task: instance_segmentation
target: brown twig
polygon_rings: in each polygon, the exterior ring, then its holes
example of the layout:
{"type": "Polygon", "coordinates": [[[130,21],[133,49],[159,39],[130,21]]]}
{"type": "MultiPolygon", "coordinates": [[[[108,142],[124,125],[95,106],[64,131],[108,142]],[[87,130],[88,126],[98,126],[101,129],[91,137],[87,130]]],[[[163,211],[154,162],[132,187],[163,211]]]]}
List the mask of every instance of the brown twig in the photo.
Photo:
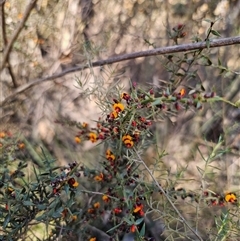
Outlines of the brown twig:
{"type": "Polygon", "coordinates": [[[5,1],[4,1],[0,3],[1,13],[1,19],[2,33],[3,43],[6,44],[7,42],[6,34],[5,23],[5,18],[4,9],[5,1]]]}
{"type": "MultiPolygon", "coordinates": [[[[5,14],[4,9],[5,1],[3,1],[0,5],[1,11],[0,9],[1,13],[1,21],[2,31],[2,35],[4,46],[4,48],[6,48],[8,40],[7,42],[6,26],[5,19],[5,14]]],[[[6,61],[7,66],[10,76],[11,76],[14,88],[17,88],[18,86],[16,79],[14,75],[13,69],[10,63],[9,59],[9,55],[8,54],[6,61]]]]}
{"type": "Polygon", "coordinates": [[[5,49],[4,50],[2,61],[0,68],[0,73],[3,70],[6,64],[9,57],[9,55],[13,46],[13,45],[18,37],[26,22],[32,10],[35,6],[37,2],[37,0],[31,0],[27,7],[25,11],[21,22],[19,23],[17,28],[13,34],[5,49]]]}
{"type": "Polygon", "coordinates": [[[37,85],[46,81],[53,80],[64,76],[68,74],[72,73],[93,67],[98,67],[124,61],[137,58],[168,54],[180,52],[184,52],[194,50],[199,50],[207,48],[211,48],[225,46],[240,44],[240,35],[235,37],[225,38],[212,40],[210,43],[204,42],[193,43],[180,45],[171,46],[158,48],[150,50],[143,51],[126,54],[113,57],[103,60],[96,61],[91,63],[91,65],[87,64],[83,64],[78,66],[67,69],[58,74],[56,74],[38,79],[33,80],[17,88],[14,93],[8,96],[4,101],[0,103],[0,106],[2,106],[9,101],[13,100],[15,97],[17,95],[36,85],[37,85]]]}

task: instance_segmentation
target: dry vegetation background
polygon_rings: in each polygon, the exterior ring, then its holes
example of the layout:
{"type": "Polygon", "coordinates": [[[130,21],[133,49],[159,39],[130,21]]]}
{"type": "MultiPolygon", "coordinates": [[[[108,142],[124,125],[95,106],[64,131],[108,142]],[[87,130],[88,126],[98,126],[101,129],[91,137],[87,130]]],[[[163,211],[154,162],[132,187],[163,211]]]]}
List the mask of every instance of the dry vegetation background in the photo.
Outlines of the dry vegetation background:
{"type": "MultiPolygon", "coordinates": [[[[9,69],[5,68],[1,74],[1,90],[0,101],[3,101],[18,88],[38,78],[52,75],[81,64],[107,58],[114,55],[150,49],[154,47],[169,46],[174,44],[169,35],[169,31],[178,24],[186,24],[187,36],[179,41],[179,44],[190,43],[196,36],[204,40],[209,24],[204,19],[218,20],[214,27],[223,37],[240,36],[240,0],[209,1],[197,0],[190,1],[168,0],[70,0],[66,1],[50,0],[38,0],[24,27],[14,44],[10,54],[9,62],[14,74],[9,75],[9,69]]],[[[129,80],[148,86],[152,85],[156,88],[161,88],[162,83],[170,79],[171,75],[164,66],[165,58],[161,56],[131,60],[100,68],[94,68],[66,75],[59,78],[38,84],[16,96],[1,106],[1,128],[24,133],[32,144],[42,142],[61,163],[78,160],[91,161],[95,160],[93,155],[83,154],[90,146],[77,146],[74,142],[74,129],[57,125],[54,120],[66,118],[75,121],[88,121],[96,120],[101,113],[95,101],[104,99],[103,93],[107,93],[114,84],[118,83],[127,89],[129,80]],[[78,80],[87,81],[83,88],[76,88],[78,80]],[[94,94],[89,98],[84,98],[89,91],[94,94]]],[[[190,111],[179,114],[176,118],[168,119],[163,122],[156,123],[155,132],[159,141],[159,148],[164,149],[170,154],[163,159],[165,165],[174,172],[179,168],[188,166],[186,174],[192,178],[198,180],[199,174],[195,165],[201,166],[203,162],[196,149],[197,145],[206,155],[208,151],[207,145],[211,145],[218,140],[220,134],[224,136],[226,145],[234,146],[234,152],[219,158],[214,165],[218,166],[222,171],[215,176],[209,177],[208,187],[216,191],[239,189],[240,167],[239,153],[240,141],[240,111],[233,108],[229,104],[219,103],[211,106],[207,106],[201,111],[194,113],[190,111]],[[216,186],[213,180],[218,181],[220,177],[221,182],[216,186]]],[[[188,83],[182,83],[183,86],[195,87],[197,83],[201,83],[207,91],[216,91],[219,96],[224,96],[235,103],[240,97],[240,49],[238,45],[211,49],[209,55],[213,65],[218,66],[218,57],[230,71],[220,74],[219,67],[195,65],[192,70],[198,70],[198,76],[188,83]]],[[[24,12],[29,1],[21,0],[0,1],[4,3],[5,20],[1,24],[5,26],[7,40],[9,40],[23,18],[24,12]]],[[[145,157],[151,165],[155,151],[153,147],[145,157]]],[[[1,34],[0,50],[4,49],[4,38],[1,34]]],[[[191,181],[191,185],[199,188],[199,183],[191,181]]]]}

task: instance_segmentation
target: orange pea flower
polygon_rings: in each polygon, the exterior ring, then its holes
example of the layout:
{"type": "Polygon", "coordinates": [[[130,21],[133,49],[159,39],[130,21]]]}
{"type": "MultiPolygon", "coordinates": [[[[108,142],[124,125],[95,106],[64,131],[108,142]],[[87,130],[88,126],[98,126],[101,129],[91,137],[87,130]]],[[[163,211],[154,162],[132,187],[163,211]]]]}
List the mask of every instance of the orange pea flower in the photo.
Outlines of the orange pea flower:
{"type": "Polygon", "coordinates": [[[2,131],[0,133],[0,138],[5,138],[6,137],[6,133],[2,131]]]}
{"type": "Polygon", "coordinates": [[[77,215],[72,215],[71,217],[72,221],[76,221],[77,219],[77,215]]]}
{"type": "Polygon", "coordinates": [[[94,238],[90,238],[89,241],[96,241],[96,237],[92,237],[94,238]]]}
{"type": "Polygon", "coordinates": [[[124,105],[121,103],[115,103],[113,106],[114,111],[117,113],[118,113],[124,110],[124,105]]]}
{"type": "Polygon", "coordinates": [[[185,96],[186,92],[187,91],[183,88],[182,88],[179,93],[181,97],[185,96]]]}
{"type": "Polygon", "coordinates": [[[79,184],[74,178],[70,178],[68,181],[69,186],[72,187],[76,188],[79,184]]]}
{"type": "Polygon", "coordinates": [[[112,119],[116,119],[118,116],[118,112],[114,111],[110,113],[109,118],[112,119]]]}
{"type": "Polygon", "coordinates": [[[108,149],[106,152],[106,159],[109,161],[114,161],[116,158],[112,152],[108,149]]]}
{"type": "Polygon", "coordinates": [[[109,203],[110,199],[107,195],[103,195],[102,198],[103,201],[107,203],[108,201],[109,203]]]}
{"type": "Polygon", "coordinates": [[[233,203],[237,202],[237,198],[235,193],[227,193],[225,196],[225,201],[228,202],[233,203]]]}
{"type": "Polygon", "coordinates": [[[94,208],[97,209],[100,207],[100,203],[98,202],[97,202],[93,204],[94,208]]]}
{"type": "Polygon", "coordinates": [[[127,148],[131,148],[134,144],[133,140],[132,142],[132,137],[129,135],[124,135],[122,138],[123,143],[124,143],[127,148]]]}
{"type": "Polygon", "coordinates": [[[93,143],[97,141],[97,134],[92,132],[90,132],[89,135],[89,140],[93,143]]]}
{"type": "Polygon", "coordinates": [[[101,181],[105,178],[104,177],[103,173],[98,174],[100,175],[94,177],[94,180],[97,181],[101,181]]]}
{"type": "Polygon", "coordinates": [[[83,129],[84,128],[88,127],[88,123],[84,122],[82,124],[83,129]]]}
{"type": "Polygon", "coordinates": [[[88,211],[88,213],[92,214],[96,211],[92,208],[89,208],[88,211]]]}
{"type": "Polygon", "coordinates": [[[129,135],[124,135],[122,138],[123,143],[125,140],[132,140],[132,137],[129,135]]]}
{"type": "Polygon", "coordinates": [[[76,136],[75,137],[75,141],[76,143],[80,143],[81,141],[80,137],[76,136]]]}
{"type": "Polygon", "coordinates": [[[25,148],[25,144],[22,142],[18,144],[18,148],[20,149],[24,149],[25,148]]]}

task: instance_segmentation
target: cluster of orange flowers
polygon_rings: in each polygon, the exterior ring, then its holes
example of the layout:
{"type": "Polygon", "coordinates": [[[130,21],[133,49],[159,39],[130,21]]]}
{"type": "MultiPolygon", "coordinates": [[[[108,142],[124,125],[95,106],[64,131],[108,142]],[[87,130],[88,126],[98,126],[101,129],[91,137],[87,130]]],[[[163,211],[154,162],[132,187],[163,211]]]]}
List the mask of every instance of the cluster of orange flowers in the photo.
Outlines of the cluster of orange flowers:
{"type": "MultiPolygon", "coordinates": [[[[121,217],[128,213],[132,215],[135,221],[143,218],[145,214],[144,202],[138,197],[139,193],[137,192],[130,197],[123,194],[124,188],[133,187],[137,187],[139,175],[135,173],[136,168],[133,166],[137,164],[123,158],[122,153],[131,153],[131,148],[139,146],[152,124],[153,120],[152,113],[161,115],[165,110],[175,112],[182,109],[187,109],[189,106],[201,109],[203,103],[209,98],[214,97],[215,93],[203,94],[198,91],[191,91],[187,94],[185,89],[172,93],[168,90],[164,90],[160,93],[158,93],[159,97],[154,96],[153,90],[146,92],[134,88],[131,94],[124,92],[119,99],[113,99],[110,110],[107,114],[106,118],[98,120],[96,128],[89,128],[88,124],[84,123],[80,126],[80,131],[75,137],[75,142],[80,144],[82,140],[89,140],[93,143],[100,140],[107,140],[112,148],[106,150],[105,157],[102,170],[93,176],[94,180],[100,184],[109,183],[120,186],[117,188],[110,187],[102,196],[102,199],[98,202],[93,203],[87,212],[88,217],[92,218],[87,221],[94,220],[102,215],[107,210],[111,210],[111,216],[119,219],[119,225],[118,229],[125,232],[137,232],[142,226],[137,223],[122,223],[121,217]]],[[[233,204],[237,202],[237,196],[233,193],[228,193],[223,197],[219,195],[206,199],[213,205],[223,205],[225,202],[233,204]]],[[[199,197],[191,193],[187,193],[182,189],[178,189],[173,192],[174,197],[180,196],[183,199],[189,197],[197,202],[199,197]]],[[[92,237],[88,241],[96,241],[96,237],[92,237]]]]}
{"type": "MultiPolygon", "coordinates": [[[[97,129],[89,129],[88,124],[84,122],[82,125],[81,131],[75,136],[75,141],[77,144],[81,143],[83,137],[84,140],[89,140],[93,143],[97,142],[99,140],[103,140],[107,138],[107,137],[111,135],[109,127],[104,127],[105,123],[101,123],[100,120],[97,125],[97,129]]],[[[118,102],[115,100],[116,102],[112,105],[113,111],[107,116],[108,120],[113,120],[119,117],[120,113],[124,111],[124,106],[122,103],[118,102]]],[[[112,132],[118,132],[117,128],[112,128],[112,132]]]]}
{"type": "MultiPolygon", "coordinates": [[[[109,208],[113,209],[112,210],[112,215],[115,215],[116,218],[121,216],[124,212],[130,213],[134,216],[136,220],[143,217],[145,213],[144,210],[144,206],[138,198],[137,198],[132,210],[127,209],[125,201],[125,198],[118,198],[119,201],[115,202],[111,202],[109,195],[113,196],[118,197],[118,196],[114,190],[115,189],[109,188],[107,194],[102,196],[102,200],[106,203],[108,204],[109,208]]],[[[104,215],[104,210],[106,207],[104,204],[104,209],[100,209],[101,205],[100,206],[100,202],[95,202],[97,203],[92,204],[92,207],[88,209],[87,213],[90,215],[87,220],[92,217],[95,220],[100,214],[100,216],[104,215]]],[[[137,230],[141,225],[137,225],[124,222],[119,226],[121,230],[125,230],[127,232],[136,232],[137,230]]]]}
{"type": "Polygon", "coordinates": [[[8,142],[12,139],[12,133],[8,131],[0,131],[0,148],[3,148],[5,146],[13,145],[19,150],[23,150],[25,147],[25,143],[23,141],[19,140],[18,139],[17,143],[13,143],[15,144],[8,142]]]}
{"type": "Polygon", "coordinates": [[[93,204],[93,207],[88,209],[88,213],[91,214],[96,214],[97,209],[101,208],[100,207],[100,202],[97,202],[93,204]]]}
{"type": "MultiPolygon", "coordinates": [[[[88,133],[88,134],[86,138],[87,139],[91,141],[93,143],[97,142],[98,138],[97,134],[93,132],[92,132],[88,133]]],[[[82,142],[80,141],[82,141],[80,136],[84,133],[83,132],[79,132],[81,133],[75,136],[75,142],[78,144],[82,142]]]]}
{"type": "MultiPolygon", "coordinates": [[[[109,183],[116,175],[121,170],[118,168],[122,168],[123,165],[126,169],[128,177],[129,176],[131,175],[131,166],[124,165],[126,164],[120,157],[115,155],[110,149],[107,149],[106,152],[105,157],[107,161],[108,162],[103,162],[104,167],[104,171],[100,172],[99,174],[94,177],[94,180],[98,182],[104,182],[104,181],[109,183]]],[[[126,183],[124,184],[129,185],[129,183],[130,182],[134,182],[134,180],[130,178],[129,177],[129,182],[126,182],[126,183]]],[[[133,174],[134,176],[138,176],[139,175],[133,174]]]]}
{"type": "Polygon", "coordinates": [[[135,114],[135,119],[128,119],[131,115],[129,114],[134,106],[137,103],[142,101],[143,97],[141,96],[133,101],[132,97],[127,93],[122,93],[120,100],[113,99],[112,110],[107,116],[105,120],[98,119],[97,128],[89,128],[88,123],[84,123],[80,126],[80,130],[81,129],[75,137],[75,141],[77,144],[81,143],[82,139],[89,140],[93,143],[99,140],[104,140],[108,138],[115,140],[118,138],[122,140],[126,148],[132,148],[140,139],[143,130],[145,130],[151,126],[152,122],[151,120],[147,120],[145,117],[135,114]],[[128,133],[123,134],[123,129],[129,129],[128,133]],[[127,109],[122,102],[122,100],[125,100],[127,105],[127,109]],[[120,130],[120,126],[122,127],[120,130]]]}
{"type": "Polygon", "coordinates": [[[125,92],[121,94],[121,100],[113,99],[112,110],[107,116],[106,120],[99,119],[97,124],[97,128],[89,128],[88,123],[83,123],[80,129],[81,129],[75,137],[75,142],[78,144],[82,142],[82,140],[90,140],[93,144],[99,140],[104,140],[110,137],[111,138],[116,140],[117,137],[121,138],[126,148],[132,148],[136,142],[138,142],[143,130],[148,129],[152,124],[152,119],[149,120],[139,114],[140,111],[135,112],[133,119],[131,113],[135,108],[141,110],[145,108],[157,108],[153,111],[161,111],[165,109],[170,110],[172,109],[171,106],[174,106],[175,110],[186,109],[190,106],[193,106],[200,109],[204,101],[209,98],[214,97],[215,93],[206,94],[202,95],[201,93],[194,91],[189,91],[189,97],[185,99],[186,91],[183,87],[178,93],[174,93],[170,94],[169,91],[163,91],[161,96],[155,99],[152,88],[148,93],[142,92],[136,92],[133,97],[129,94],[125,92]],[[125,99],[127,107],[126,108],[122,102],[125,99]],[[128,133],[124,133],[123,134],[124,130],[128,130],[128,133]],[[120,129],[120,125],[121,126],[123,130],[120,129]]]}
{"type": "Polygon", "coordinates": [[[0,133],[0,138],[3,139],[8,136],[9,137],[11,137],[11,133],[10,132],[2,131],[0,133]]]}
{"type": "Polygon", "coordinates": [[[95,176],[94,179],[95,181],[100,182],[107,181],[105,182],[110,182],[112,179],[114,174],[115,175],[117,171],[116,169],[117,167],[116,163],[117,164],[118,162],[115,163],[114,160],[116,159],[110,159],[113,157],[115,158],[115,157],[112,153],[112,157],[110,157],[108,158],[109,164],[110,162],[110,167],[108,167],[107,165],[105,168],[106,172],[104,173],[102,172],[95,176]],[[111,170],[112,169],[111,171],[110,168],[111,166],[111,170]]]}
{"type": "MultiPolygon", "coordinates": [[[[215,193],[211,191],[204,191],[203,193],[203,197],[206,203],[211,206],[225,206],[226,203],[237,204],[237,197],[236,193],[230,192],[228,192],[224,194],[215,193]]],[[[190,192],[186,192],[186,190],[182,188],[179,188],[175,190],[172,190],[172,192],[168,192],[168,194],[173,196],[176,200],[178,198],[176,197],[181,197],[182,200],[186,200],[184,199],[189,198],[191,199],[191,201],[199,202],[199,195],[195,194],[197,193],[190,192]]]]}
{"type": "Polygon", "coordinates": [[[229,192],[224,195],[223,195],[216,193],[211,192],[211,194],[209,191],[205,191],[204,194],[204,196],[208,198],[207,203],[208,203],[213,206],[225,206],[225,202],[233,204],[236,204],[237,202],[237,197],[235,193],[229,192]]]}

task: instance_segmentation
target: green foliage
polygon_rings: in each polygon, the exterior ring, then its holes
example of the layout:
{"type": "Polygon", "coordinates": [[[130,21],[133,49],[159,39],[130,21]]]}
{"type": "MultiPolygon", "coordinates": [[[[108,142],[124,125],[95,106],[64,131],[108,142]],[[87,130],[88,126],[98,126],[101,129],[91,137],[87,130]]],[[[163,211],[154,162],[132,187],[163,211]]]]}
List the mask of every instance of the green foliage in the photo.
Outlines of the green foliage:
{"type": "MultiPolygon", "coordinates": [[[[1,188],[1,210],[2,240],[28,239],[32,227],[45,224],[45,235],[38,239],[53,240],[59,237],[70,240],[88,240],[108,240],[112,239],[117,240],[140,240],[144,237],[154,238],[158,240],[182,238],[193,238],[199,240],[217,240],[232,236],[232,230],[237,229],[236,225],[228,225],[235,218],[228,210],[222,218],[216,216],[215,225],[207,239],[198,232],[198,219],[188,220],[180,213],[189,206],[193,208],[192,213],[197,212],[197,218],[204,218],[203,207],[216,206],[226,210],[227,202],[232,203],[233,211],[238,204],[236,194],[232,193],[227,194],[210,192],[202,188],[206,179],[211,173],[210,168],[214,172],[215,167],[211,165],[213,161],[226,153],[226,150],[222,149],[222,139],[212,148],[206,158],[199,148],[199,151],[205,164],[203,169],[198,167],[202,184],[196,192],[182,188],[176,188],[178,181],[182,179],[188,167],[181,169],[174,175],[169,170],[167,178],[160,174],[166,172],[161,165],[162,160],[167,154],[163,151],[156,160],[155,169],[159,168],[160,176],[156,177],[142,158],[145,149],[154,143],[151,127],[155,121],[174,115],[178,112],[194,108],[198,111],[208,102],[221,100],[215,97],[215,93],[205,93],[201,90],[191,91],[187,94],[185,89],[176,92],[167,87],[157,92],[152,89],[144,90],[133,83],[129,92],[118,93],[119,88],[113,89],[111,93],[115,93],[115,99],[110,94],[105,101],[105,115],[96,121],[96,127],[91,127],[86,123],[77,123],[65,121],[57,121],[63,125],[69,124],[79,129],[75,137],[76,143],[80,144],[85,141],[100,142],[99,145],[104,144],[104,153],[99,158],[100,167],[91,169],[77,162],[71,163],[64,167],[56,166],[54,160],[42,150],[37,159],[37,153],[31,148],[25,148],[30,144],[16,139],[6,132],[1,132],[2,140],[1,149],[2,153],[1,188]],[[30,164],[26,158],[28,152],[39,161],[35,164],[30,164]],[[210,238],[215,232],[216,238],[210,238]],[[178,227],[174,232],[174,226],[178,227]],[[181,203],[182,207],[177,207],[181,203]],[[30,173],[27,168],[31,169],[30,173]]],[[[34,235],[36,240],[38,235],[34,235]]]]}

